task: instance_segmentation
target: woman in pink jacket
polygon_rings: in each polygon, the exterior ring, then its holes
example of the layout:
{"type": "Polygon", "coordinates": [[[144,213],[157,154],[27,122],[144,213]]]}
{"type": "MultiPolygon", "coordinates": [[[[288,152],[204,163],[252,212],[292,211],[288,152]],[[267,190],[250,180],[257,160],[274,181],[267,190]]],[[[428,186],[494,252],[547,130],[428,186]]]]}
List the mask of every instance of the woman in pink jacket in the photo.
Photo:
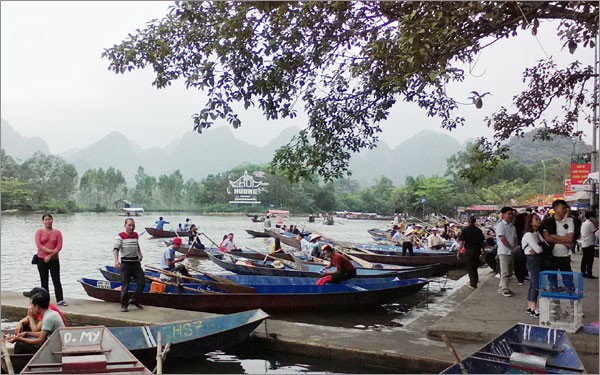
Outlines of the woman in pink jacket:
{"type": "Polygon", "coordinates": [[[69,306],[64,300],[62,286],[60,280],[60,272],[59,253],[62,248],[63,240],[61,232],[53,228],[53,218],[51,214],[45,214],[43,217],[44,228],[37,230],[35,235],[35,239],[37,250],[37,266],[40,277],[41,287],[49,292],[48,277],[48,273],[51,276],[54,288],[57,304],[61,306],[69,306]]]}

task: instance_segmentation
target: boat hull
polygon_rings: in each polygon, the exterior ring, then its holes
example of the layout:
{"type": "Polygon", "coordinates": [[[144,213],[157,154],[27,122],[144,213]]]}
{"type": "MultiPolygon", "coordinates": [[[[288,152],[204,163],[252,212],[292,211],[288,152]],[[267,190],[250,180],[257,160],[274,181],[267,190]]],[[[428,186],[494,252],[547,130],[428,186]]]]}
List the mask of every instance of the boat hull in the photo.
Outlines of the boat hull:
{"type": "MultiPolygon", "coordinates": [[[[182,290],[170,286],[166,287],[166,293],[149,293],[150,285],[146,284],[140,303],[144,305],[218,313],[229,313],[243,311],[250,309],[262,309],[268,312],[324,311],[355,311],[372,309],[393,301],[415,294],[429,282],[423,279],[410,279],[376,283],[333,284],[319,285],[268,285],[257,287],[255,293],[220,293],[208,294],[192,292],[187,289],[199,284],[185,284],[186,288],[182,290]]],[[[109,302],[120,303],[120,283],[107,281],[83,278],[79,280],[87,294],[91,297],[109,302]]],[[[135,285],[130,285],[131,292],[135,289],[135,285]]]]}
{"type": "Polygon", "coordinates": [[[150,227],[146,227],[145,230],[147,233],[153,237],[162,238],[183,237],[189,237],[190,233],[189,231],[169,231],[161,230],[154,228],[150,227]]]}

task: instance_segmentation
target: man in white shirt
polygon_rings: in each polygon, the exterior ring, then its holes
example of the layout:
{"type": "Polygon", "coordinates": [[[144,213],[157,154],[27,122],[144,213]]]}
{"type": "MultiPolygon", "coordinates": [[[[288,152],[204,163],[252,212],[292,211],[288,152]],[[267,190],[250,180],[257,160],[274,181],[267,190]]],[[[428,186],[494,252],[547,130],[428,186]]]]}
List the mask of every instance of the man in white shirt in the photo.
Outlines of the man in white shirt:
{"type": "Polygon", "coordinates": [[[514,215],[514,210],[510,207],[503,207],[500,212],[501,214],[501,219],[496,226],[495,230],[497,238],[498,256],[500,263],[500,280],[498,292],[504,296],[509,297],[513,296],[512,292],[509,288],[509,282],[513,272],[514,266],[514,255],[520,247],[517,237],[516,230],[513,223],[514,215]]]}
{"type": "Polygon", "coordinates": [[[446,242],[439,234],[439,230],[435,227],[431,229],[431,234],[427,238],[428,245],[431,250],[435,250],[446,249],[446,242]]]}
{"type": "Polygon", "coordinates": [[[595,246],[595,238],[598,233],[598,220],[593,216],[593,212],[589,211],[585,213],[585,220],[582,225],[581,230],[581,245],[583,254],[581,264],[581,271],[584,278],[596,279],[593,275],[594,250],[595,246]]]}
{"type": "MultiPolygon", "coordinates": [[[[553,216],[544,220],[540,227],[541,232],[544,239],[547,243],[553,245],[552,253],[553,257],[553,263],[551,268],[558,271],[568,272],[572,272],[570,261],[574,239],[575,226],[572,218],[566,216],[568,206],[565,200],[560,199],[553,201],[552,208],[554,212],[553,216]]],[[[565,276],[563,280],[564,287],[573,288],[572,277],[565,276]]],[[[556,275],[548,275],[549,284],[556,285],[556,275]]]]}

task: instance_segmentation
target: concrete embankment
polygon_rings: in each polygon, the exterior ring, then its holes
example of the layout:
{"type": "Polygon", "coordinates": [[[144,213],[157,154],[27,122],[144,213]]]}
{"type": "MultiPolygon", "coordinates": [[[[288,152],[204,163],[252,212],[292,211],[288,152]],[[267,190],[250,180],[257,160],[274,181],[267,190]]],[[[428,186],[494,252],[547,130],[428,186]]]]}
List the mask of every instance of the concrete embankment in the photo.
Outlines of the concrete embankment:
{"type": "MultiPolygon", "coordinates": [[[[443,332],[449,338],[461,359],[477,350],[487,342],[518,322],[536,324],[536,319],[525,313],[528,282],[520,286],[513,282],[511,288],[516,295],[512,297],[503,297],[497,293],[497,281],[485,266],[479,269],[480,277],[479,289],[473,290],[465,285],[440,302],[447,307],[441,309],[435,308],[409,321],[401,328],[374,330],[354,328],[344,328],[270,319],[256,330],[255,342],[268,350],[288,352],[357,364],[357,368],[367,367],[398,372],[437,373],[453,363],[453,358],[439,337],[443,332]]],[[[101,324],[109,326],[125,325],[154,324],[207,317],[211,314],[146,306],[142,311],[132,307],[130,312],[125,313],[119,312],[119,305],[100,301],[69,299],[70,305],[62,309],[68,320],[78,324],[101,324]]],[[[569,335],[589,373],[598,373],[598,336],[592,336],[581,331],[569,335]]],[[[598,280],[584,279],[584,322],[598,321],[599,312],[598,291],[598,280]]],[[[25,316],[28,302],[20,293],[1,291],[2,317],[25,316]]],[[[573,255],[573,269],[578,271],[580,255],[573,255]]],[[[598,275],[598,261],[596,260],[595,274],[598,275]]]]}

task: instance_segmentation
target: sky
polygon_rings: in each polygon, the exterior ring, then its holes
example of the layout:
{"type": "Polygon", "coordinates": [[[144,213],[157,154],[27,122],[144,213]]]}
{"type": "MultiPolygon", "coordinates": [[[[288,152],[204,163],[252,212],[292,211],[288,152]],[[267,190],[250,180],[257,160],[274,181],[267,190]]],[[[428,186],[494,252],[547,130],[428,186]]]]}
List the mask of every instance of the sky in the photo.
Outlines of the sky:
{"type": "MultiPolygon", "coordinates": [[[[149,69],[118,75],[108,70],[108,60],[100,58],[103,49],[119,43],[137,29],[142,29],[150,19],[161,19],[172,2],[82,1],[1,1],[1,41],[0,114],[20,134],[27,137],[38,136],[47,141],[51,152],[58,153],[92,144],[113,131],[121,132],[144,148],[166,146],[171,140],[193,132],[192,115],[201,109],[206,97],[202,92],[186,90],[182,83],[176,83],[169,88],[158,90],[152,86],[153,72],[149,69]]],[[[593,63],[593,50],[580,48],[571,56],[554,34],[555,25],[542,22],[537,41],[528,31],[517,37],[500,41],[483,51],[465,82],[448,88],[458,99],[468,103],[469,91],[492,92],[484,100],[484,107],[480,111],[471,105],[460,106],[460,113],[466,117],[466,126],[450,132],[441,128],[439,119],[430,118],[414,104],[399,101],[392,109],[389,117],[382,125],[381,140],[394,147],[422,130],[431,130],[451,135],[461,142],[469,138],[492,135],[483,119],[502,106],[511,107],[511,98],[523,85],[521,78],[524,69],[551,54],[561,63],[571,62],[574,57],[586,64],[593,63]]],[[[294,120],[266,121],[258,110],[239,113],[243,126],[233,132],[235,137],[262,147],[288,126],[304,127],[306,116],[302,113],[294,120]]],[[[580,128],[586,135],[584,141],[591,143],[591,125],[582,123],[580,128]]]]}

